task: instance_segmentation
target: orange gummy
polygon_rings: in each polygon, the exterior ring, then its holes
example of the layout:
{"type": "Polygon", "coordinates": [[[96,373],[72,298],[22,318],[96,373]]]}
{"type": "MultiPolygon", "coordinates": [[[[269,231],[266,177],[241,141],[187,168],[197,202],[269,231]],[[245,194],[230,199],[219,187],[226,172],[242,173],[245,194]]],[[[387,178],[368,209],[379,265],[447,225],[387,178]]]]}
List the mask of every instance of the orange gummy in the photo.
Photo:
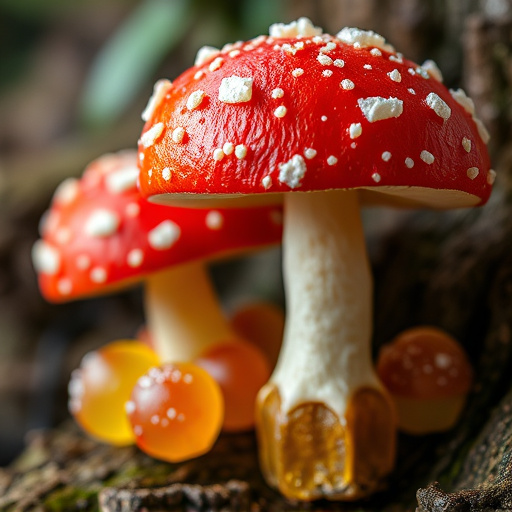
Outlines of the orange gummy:
{"type": "Polygon", "coordinates": [[[224,397],[225,411],[223,430],[228,431],[240,431],[253,428],[254,422],[256,397],[260,389],[268,380],[270,376],[270,366],[264,354],[256,347],[247,341],[239,340],[234,340],[215,345],[204,353],[195,362],[207,371],[219,385],[224,397]]]}
{"type": "Polygon", "coordinates": [[[125,404],[137,379],[151,367],[159,363],[159,357],[146,345],[137,341],[121,340],[109,344],[96,351],[89,353],[83,358],[79,369],[75,370],[72,374],[69,386],[69,409],[82,428],[92,436],[115,445],[126,445],[134,442],[134,436],[125,412],[125,404]]]}
{"type": "Polygon", "coordinates": [[[218,385],[206,371],[191,362],[167,364],[152,368],[138,380],[132,391],[131,399],[126,403],[126,410],[139,448],[153,457],[171,462],[177,462],[196,457],[210,450],[217,438],[222,425],[224,408],[222,394],[218,385]]]}
{"type": "Polygon", "coordinates": [[[236,310],[231,320],[231,324],[235,332],[242,338],[249,341],[261,349],[272,367],[274,367],[278,358],[281,346],[284,332],[285,316],[281,308],[273,304],[264,302],[253,302],[245,305],[236,310]]]}

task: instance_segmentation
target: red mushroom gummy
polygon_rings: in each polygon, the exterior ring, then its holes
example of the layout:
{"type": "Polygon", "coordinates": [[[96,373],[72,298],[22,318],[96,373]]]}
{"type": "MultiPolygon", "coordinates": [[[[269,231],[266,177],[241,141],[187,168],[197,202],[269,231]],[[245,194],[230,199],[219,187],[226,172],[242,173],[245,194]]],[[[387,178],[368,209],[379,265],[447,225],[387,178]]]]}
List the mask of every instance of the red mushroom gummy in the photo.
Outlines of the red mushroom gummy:
{"type": "MultiPolygon", "coordinates": [[[[224,428],[239,430],[252,428],[254,421],[254,402],[257,391],[271,374],[265,356],[256,348],[251,349],[225,318],[208,276],[204,263],[212,259],[266,247],[280,242],[282,230],[282,217],[280,206],[264,207],[256,209],[203,210],[170,207],[151,203],[142,198],[136,187],[138,173],[136,151],[124,151],[99,157],[87,167],[81,179],[69,178],[58,187],[49,211],[41,223],[42,237],[34,246],[33,255],[42,293],[49,301],[60,302],[107,293],[141,282],[145,283],[147,321],[153,346],[162,361],[190,361],[196,358],[210,358],[210,363],[223,378],[221,385],[227,399],[224,428]],[[247,372],[240,371],[253,386],[244,388],[231,378],[233,361],[247,372]],[[227,346],[232,358],[213,361],[212,349],[218,351],[227,346]],[[248,350],[253,355],[250,361],[247,357],[248,350]]],[[[122,433],[115,425],[114,416],[126,425],[121,394],[102,393],[87,376],[87,371],[76,371],[69,389],[85,390],[90,407],[81,410],[75,405],[86,401],[71,400],[74,417],[91,414],[95,407],[91,394],[104,404],[110,402],[111,417],[97,425],[96,418],[88,418],[84,423],[88,431],[108,441],[127,442],[132,438],[127,426],[122,433]]],[[[130,372],[119,365],[110,364],[111,378],[120,383],[130,372]]],[[[123,345],[124,360],[132,356],[136,348],[123,345]]],[[[99,353],[96,361],[107,358],[104,350],[99,353]]]]}
{"type": "Polygon", "coordinates": [[[42,239],[34,244],[33,257],[38,274],[40,289],[47,299],[56,302],[94,296],[128,287],[137,282],[145,282],[147,320],[155,349],[163,361],[189,361],[217,342],[237,337],[223,314],[205,268],[206,261],[279,243],[282,230],[279,207],[264,207],[258,211],[238,210],[203,210],[169,207],[150,203],[141,196],[136,187],[138,173],[136,151],[128,150],[99,157],[87,167],[81,179],[69,178],[58,187],[49,210],[42,223],[42,239]]]}
{"type": "Polygon", "coordinates": [[[482,205],[488,199],[495,174],[491,169],[486,144],[489,135],[475,115],[473,104],[462,90],[450,91],[440,82],[440,73],[432,62],[422,67],[404,58],[378,34],[346,27],[335,36],[325,34],[304,17],[293,23],[272,25],[270,35],[226,46],[221,50],[201,50],[194,66],[166,86],[153,103],[139,143],[142,193],[158,202],[189,201],[197,207],[225,204],[230,196],[234,204],[253,204],[267,200],[284,200],[284,272],[288,311],[283,346],[274,374],[259,395],[257,415],[261,465],[267,481],[289,497],[306,500],[321,498],[352,500],[372,493],[394,466],[396,421],[390,399],[374,370],[370,352],[372,332],[372,282],[359,209],[367,203],[413,207],[450,208],[482,205]]]}

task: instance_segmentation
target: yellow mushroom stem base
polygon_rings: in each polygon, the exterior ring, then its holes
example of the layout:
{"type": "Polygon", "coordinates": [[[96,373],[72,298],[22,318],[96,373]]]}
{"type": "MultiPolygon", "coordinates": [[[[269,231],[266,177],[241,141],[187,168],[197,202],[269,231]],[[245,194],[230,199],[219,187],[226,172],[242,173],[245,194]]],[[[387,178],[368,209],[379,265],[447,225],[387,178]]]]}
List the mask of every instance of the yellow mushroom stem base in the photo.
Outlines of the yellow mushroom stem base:
{"type": "Polygon", "coordinates": [[[395,450],[394,440],[396,427],[393,420],[392,405],[388,398],[375,389],[359,389],[349,402],[345,418],[340,419],[332,410],[321,403],[305,403],[296,407],[287,414],[283,414],[280,395],[276,386],[270,382],[261,390],[258,398],[256,418],[260,445],[260,460],[263,473],[268,483],[290,499],[312,500],[321,498],[350,501],[369,495],[382,483],[382,478],[393,469],[395,450]]]}
{"type": "Polygon", "coordinates": [[[403,432],[413,435],[423,435],[436,432],[442,432],[451,429],[456,423],[464,407],[466,400],[466,396],[458,396],[434,399],[417,399],[394,396],[392,396],[398,416],[398,428],[403,432]]]}

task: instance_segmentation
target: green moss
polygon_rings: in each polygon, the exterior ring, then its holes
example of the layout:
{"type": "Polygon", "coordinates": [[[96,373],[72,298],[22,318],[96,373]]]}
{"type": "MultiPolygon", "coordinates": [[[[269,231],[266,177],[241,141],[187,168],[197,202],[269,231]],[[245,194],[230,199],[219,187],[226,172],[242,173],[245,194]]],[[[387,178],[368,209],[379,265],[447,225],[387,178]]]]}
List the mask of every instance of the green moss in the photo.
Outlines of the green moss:
{"type": "Polygon", "coordinates": [[[50,512],[63,512],[72,510],[90,512],[99,512],[99,508],[97,499],[98,489],[96,488],[84,489],[72,487],[65,487],[67,488],[57,490],[48,495],[44,501],[44,510],[50,512]]]}

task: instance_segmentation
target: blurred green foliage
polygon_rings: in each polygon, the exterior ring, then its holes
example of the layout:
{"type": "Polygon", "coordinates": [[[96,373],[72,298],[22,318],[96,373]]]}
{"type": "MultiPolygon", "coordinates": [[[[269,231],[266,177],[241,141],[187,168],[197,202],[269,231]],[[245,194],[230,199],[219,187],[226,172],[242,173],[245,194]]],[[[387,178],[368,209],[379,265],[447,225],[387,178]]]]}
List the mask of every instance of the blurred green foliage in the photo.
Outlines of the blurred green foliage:
{"type": "Polygon", "coordinates": [[[106,126],[117,119],[151,78],[158,66],[179,44],[193,27],[200,25],[203,32],[211,34],[214,39],[225,42],[236,39],[246,39],[257,35],[268,29],[269,24],[281,19],[282,2],[275,0],[247,0],[243,1],[223,0],[212,1],[198,0],[144,0],[134,9],[126,20],[111,37],[97,57],[85,86],[81,106],[82,117],[88,124],[106,126]]]}
{"type": "Polygon", "coordinates": [[[152,75],[167,53],[177,45],[189,28],[192,21],[193,3],[187,0],[146,0],[139,4],[125,21],[106,43],[91,68],[89,77],[85,85],[81,106],[82,116],[86,122],[95,125],[107,124],[119,116],[152,75]]]}
{"type": "MultiPolygon", "coordinates": [[[[144,90],[157,78],[158,69],[177,51],[186,40],[197,49],[204,44],[221,46],[227,42],[254,37],[267,32],[269,24],[282,20],[285,9],[285,0],[107,0],[44,0],[0,0],[0,42],[2,49],[0,68],[0,85],[2,89],[23,78],[23,74],[30,65],[32,52],[36,50],[41,37],[59,23],[65,23],[66,17],[85,8],[89,11],[97,9],[99,18],[105,8],[117,6],[126,12],[122,20],[98,51],[86,76],[78,105],[79,117],[84,127],[90,129],[107,128],[117,122],[144,90]]],[[[183,66],[183,70],[193,63],[189,62],[183,66]]]]}

